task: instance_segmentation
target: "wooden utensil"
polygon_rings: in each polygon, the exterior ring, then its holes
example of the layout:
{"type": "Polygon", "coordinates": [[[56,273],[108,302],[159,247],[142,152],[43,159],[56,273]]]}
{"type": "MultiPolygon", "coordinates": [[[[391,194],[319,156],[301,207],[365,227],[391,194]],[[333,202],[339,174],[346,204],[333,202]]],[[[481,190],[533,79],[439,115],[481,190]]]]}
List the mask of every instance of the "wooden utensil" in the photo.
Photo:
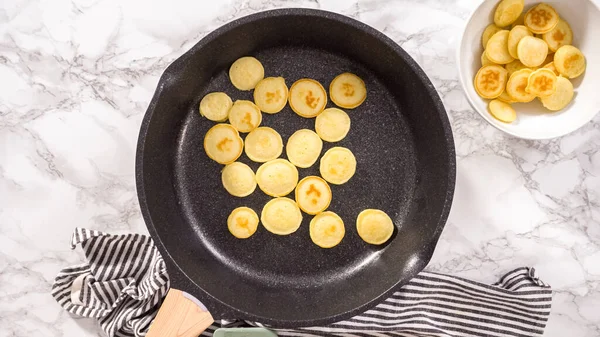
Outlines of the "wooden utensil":
{"type": "Polygon", "coordinates": [[[174,289],[170,289],[156,317],[150,327],[147,337],[197,337],[215,321],[204,305],[194,297],[180,290],[174,289]]]}

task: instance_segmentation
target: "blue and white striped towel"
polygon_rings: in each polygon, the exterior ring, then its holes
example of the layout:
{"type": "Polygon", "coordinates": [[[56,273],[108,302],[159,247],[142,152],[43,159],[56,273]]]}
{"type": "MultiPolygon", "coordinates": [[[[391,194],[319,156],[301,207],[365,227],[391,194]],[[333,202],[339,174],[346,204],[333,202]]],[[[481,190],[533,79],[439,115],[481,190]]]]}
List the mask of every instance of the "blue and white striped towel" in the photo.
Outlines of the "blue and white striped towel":
{"type": "MultiPolygon", "coordinates": [[[[347,320],[326,326],[294,329],[274,329],[278,335],[303,337],[316,336],[512,336],[520,337],[542,336],[551,308],[552,293],[551,288],[536,277],[534,269],[523,267],[509,272],[493,285],[483,284],[458,277],[423,271],[398,291],[371,310],[347,320]]],[[[72,236],[71,247],[82,246],[87,262],[83,264],[63,269],[56,278],[51,292],[59,304],[69,312],[79,316],[96,318],[107,336],[144,336],[169,288],[169,279],[164,262],[150,237],[136,234],[122,235],[111,235],[96,231],[77,228],[72,236]]],[[[222,326],[262,326],[256,322],[224,321],[211,326],[203,335],[212,336],[213,331],[222,326]]]]}

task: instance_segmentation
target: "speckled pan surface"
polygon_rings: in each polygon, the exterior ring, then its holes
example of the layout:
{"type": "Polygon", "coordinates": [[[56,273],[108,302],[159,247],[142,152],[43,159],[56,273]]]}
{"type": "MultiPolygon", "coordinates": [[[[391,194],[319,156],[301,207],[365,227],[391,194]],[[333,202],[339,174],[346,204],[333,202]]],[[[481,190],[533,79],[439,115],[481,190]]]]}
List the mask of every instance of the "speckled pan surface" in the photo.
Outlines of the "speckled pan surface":
{"type": "MultiPolygon", "coordinates": [[[[324,11],[304,9],[284,9],[259,13],[239,19],[216,30],[168,67],[163,75],[143,121],[138,144],[136,163],[137,187],[141,208],[150,233],[163,254],[174,287],[194,295],[207,306],[216,318],[234,318],[252,320],[281,327],[293,327],[325,324],[344,319],[372,307],[425,267],[431,256],[448,215],[454,190],[455,172],[454,142],[445,110],[433,86],[418,65],[395,43],[376,30],[350,18],[324,11]],[[254,236],[246,240],[237,240],[227,231],[226,218],[236,206],[249,206],[259,213],[269,198],[258,189],[246,199],[229,196],[221,184],[220,173],[222,166],[209,159],[201,146],[205,132],[214,124],[198,115],[198,103],[206,93],[223,90],[234,99],[252,99],[251,92],[237,91],[228,80],[227,69],[232,62],[244,55],[254,55],[264,64],[265,76],[284,76],[288,85],[301,78],[315,78],[327,88],[335,76],[348,70],[364,79],[368,90],[367,100],[356,109],[347,111],[353,121],[348,137],[337,143],[324,143],[323,153],[334,145],[351,148],[357,159],[357,173],[347,184],[332,187],[333,200],[329,208],[345,220],[346,235],[340,245],[331,249],[321,249],[311,242],[309,235],[310,216],[305,214],[300,230],[290,236],[276,236],[260,227],[254,236]],[[398,228],[392,239],[385,246],[370,246],[360,239],[355,228],[356,217],[364,208],[378,208],[388,212],[398,228]]],[[[263,114],[263,125],[276,129],[286,141],[293,132],[302,128],[314,129],[314,119],[304,119],[292,112],[289,106],[276,115],[263,114]]],[[[300,177],[318,174],[318,164],[308,169],[299,169],[300,177]]],[[[256,170],[258,166],[244,155],[239,159],[256,170]]]]}

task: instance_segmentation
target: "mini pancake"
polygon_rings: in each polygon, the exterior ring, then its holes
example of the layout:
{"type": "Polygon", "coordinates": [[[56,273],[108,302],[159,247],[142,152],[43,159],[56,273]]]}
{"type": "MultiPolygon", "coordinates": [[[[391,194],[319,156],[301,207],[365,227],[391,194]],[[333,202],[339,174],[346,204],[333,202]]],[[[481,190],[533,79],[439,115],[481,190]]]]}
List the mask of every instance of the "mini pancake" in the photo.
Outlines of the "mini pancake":
{"type": "Polygon", "coordinates": [[[551,95],[556,91],[556,85],[557,77],[552,70],[546,68],[542,68],[532,72],[529,76],[526,91],[539,97],[543,97],[551,95]]]}
{"type": "Polygon", "coordinates": [[[485,49],[486,55],[489,60],[497,64],[506,64],[511,62],[515,59],[510,55],[508,48],[508,44],[509,30],[501,30],[494,34],[489,40],[485,49]]]}
{"type": "Polygon", "coordinates": [[[524,24],[534,33],[539,34],[543,34],[548,32],[555,28],[559,21],[559,16],[553,7],[545,3],[541,3],[531,8],[525,15],[524,18],[524,24]]]}
{"type": "Polygon", "coordinates": [[[251,236],[256,232],[259,222],[258,216],[255,211],[250,208],[246,207],[238,207],[232,211],[227,220],[228,228],[231,234],[237,238],[241,239],[245,239],[251,236]]]}
{"type": "Polygon", "coordinates": [[[497,99],[503,102],[511,104],[513,103],[517,103],[517,101],[507,93],[506,89],[497,99]]]}
{"type": "Polygon", "coordinates": [[[257,185],[255,175],[252,169],[246,164],[239,162],[234,162],[226,166],[222,171],[222,183],[225,189],[232,195],[238,197],[244,197],[250,195],[255,190],[257,185]]]}
{"type": "Polygon", "coordinates": [[[524,36],[519,42],[517,48],[517,52],[519,59],[525,66],[530,67],[537,67],[543,64],[548,54],[548,45],[541,39],[535,37],[529,36],[524,36]]]}
{"type": "Polygon", "coordinates": [[[529,67],[525,66],[522,62],[517,59],[512,62],[506,65],[505,68],[507,70],[509,78],[514,72],[515,72],[522,69],[530,69],[529,67]]]}
{"type": "Polygon", "coordinates": [[[481,56],[481,65],[483,66],[490,65],[494,65],[496,64],[487,58],[485,50],[484,51],[481,56]]]}
{"type": "Polygon", "coordinates": [[[388,241],[394,232],[394,225],[390,217],[383,211],[375,209],[366,209],[359,214],[356,221],[357,231],[362,240],[370,244],[376,245],[380,245],[388,241]]]}
{"type": "Polygon", "coordinates": [[[320,174],[327,182],[338,185],[346,183],[354,174],[356,170],[356,159],[352,152],[348,149],[343,147],[333,147],[326,152],[321,159],[320,164],[320,174]]]}
{"type": "Polygon", "coordinates": [[[586,66],[586,62],[585,57],[581,51],[577,48],[570,45],[566,45],[559,48],[556,52],[554,58],[554,65],[560,74],[566,77],[571,78],[575,78],[581,75],[585,70],[586,66]]]}
{"type": "Polygon", "coordinates": [[[319,82],[311,79],[300,79],[291,86],[289,92],[289,103],[292,110],[302,117],[309,118],[315,117],[322,112],[327,102],[327,95],[325,90],[319,82]]]}
{"type": "Polygon", "coordinates": [[[256,180],[260,189],[266,194],[270,196],[277,197],[284,196],[292,192],[298,183],[298,169],[288,161],[284,159],[275,159],[262,164],[256,172],[256,180]]]}
{"type": "Polygon", "coordinates": [[[245,100],[237,100],[230,109],[229,114],[229,121],[232,126],[236,128],[239,132],[246,133],[250,132],[256,128],[261,124],[262,120],[262,114],[260,110],[253,102],[245,100]]]}
{"type": "Polygon", "coordinates": [[[246,136],[245,143],[245,154],[253,161],[261,163],[278,158],[281,154],[283,150],[283,142],[279,133],[273,129],[268,127],[258,127],[252,131],[246,136]]]}
{"type": "Polygon", "coordinates": [[[337,108],[327,108],[315,119],[315,129],[317,134],[324,140],[328,142],[336,142],[345,138],[350,129],[351,121],[347,113],[337,108]]]}
{"type": "Polygon", "coordinates": [[[560,74],[556,68],[554,64],[554,62],[551,62],[547,64],[542,67],[545,68],[552,70],[557,76],[560,75],[560,74]]]}
{"type": "Polygon", "coordinates": [[[503,29],[493,24],[489,24],[484,30],[482,34],[482,45],[484,49],[485,49],[490,38],[496,33],[503,29]]]}
{"type": "Polygon", "coordinates": [[[510,77],[506,86],[506,91],[512,98],[518,102],[526,103],[532,101],[535,97],[535,95],[530,93],[525,90],[527,86],[528,82],[529,76],[533,71],[530,69],[522,69],[513,73],[510,77]]]}
{"type": "Polygon", "coordinates": [[[266,229],[273,234],[282,235],[287,235],[295,232],[300,227],[302,220],[302,214],[297,204],[291,199],[283,197],[279,197],[271,200],[265,204],[261,213],[261,222],[266,229]]]}
{"type": "Polygon", "coordinates": [[[491,99],[498,97],[504,90],[507,79],[507,70],[500,66],[496,65],[489,65],[481,68],[477,73],[474,80],[474,87],[477,92],[482,98],[491,99]]]}
{"type": "Polygon", "coordinates": [[[300,181],[296,187],[295,194],[295,198],[301,210],[311,215],[317,214],[324,211],[329,205],[332,199],[332,193],[330,188],[326,181],[320,177],[316,176],[307,176],[300,181]]]}
{"type": "Polygon", "coordinates": [[[533,35],[528,28],[522,25],[514,26],[509,33],[508,42],[508,49],[509,53],[513,58],[518,59],[517,48],[519,42],[523,37],[528,36],[533,36],[533,35]]]}
{"type": "Polygon", "coordinates": [[[345,228],[343,220],[336,213],[329,211],[317,215],[311,220],[309,229],[311,240],[318,246],[322,248],[331,248],[339,244],[342,240],[345,234],[345,228]]]}
{"type": "Polygon", "coordinates": [[[544,107],[552,111],[556,111],[561,110],[567,106],[572,100],[574,95],[574,91],[572,83],[567,79],[563,77],[558,77],[556,84],[556,91],[551,95],[545,97],[541,97],[540,100],[544,107]]]}
{"type": "Polygon", "coordinates": [[[364,81],[356,75],[351,73],[342,73],[334,78],[330,84],[329,89],[330,98],[337,106],[348,109],[353,109],[359,106],[366,98],[367,93],[364,81]]]}
{"type": "Polygon", "coordinates": [[[306,129],[302,129],[295,132],[288,140],[286,147],[286,153],[290,162],[296,166],[302,168],[307,168],[313,165],[320,156],[323,145],[323,143],[321,139],[314,131],[306,129]]]}
{"type": "Polygon", "coordinates": [[[501,0],[496,9],[494,15],[494,22],[497,26],[502,27],[508,26],[517,20],[523,11],[524,5],[524,0],[501,0]]]}
{"type": "Polygon", "coordinates": [[[492,116],[496,119],[500,121],[505,123],[509,123],[513,122],[516,118],[516,111],[512,108],[510,104],[497,99],[490,101],[488,107],[489,111],[492,116]]]}
{"type": "Polygon", "coordinates": [[[264,69],[262,64],[255,57],[242,57],[235,61],[231,66],[229,70],[229,76],[232,83],[239,90],[247,91],[255,88],[258,82],[264,78],[264,69]]]}
{"type": "Polygon", "coordinates": [[[280,112],[286,105],[288,98],[288,90],[284,77],[267,77],[258,83],[254,91],[254,99],[255,103],[260,109],[262,111],[266,113],[272,114],[280,112]]]}
{"type": "Polygon", "coordinates": [[[244,145],[244,143],[237,130],[229,124],[222,123],[214,126],[210,129],[207,132],[204,139],[204,149],[209,158],[221,164],[229,164],[238,159],[242,152],[244,145]]]}
{"type": "Polygon", "coordinates": [[[212,121],[221,122],[225,121],[228,117],[228,113],[233,104],[231,98],[226,94],[222,92],[214,92],[208,94],[204,96],[200,103],[199,108],[200,114],[208,119],[212,121]]]}
{"type": "Polygon", "coordinates": [[[557,25],[550,31],[544,34],[543,35],[543,40],[547,43],[550,50],[555,52],[561,47],[565,45],[571,45],[573,40],[573,34],[569,24],[565,20],[560,19],[557,25]]]}

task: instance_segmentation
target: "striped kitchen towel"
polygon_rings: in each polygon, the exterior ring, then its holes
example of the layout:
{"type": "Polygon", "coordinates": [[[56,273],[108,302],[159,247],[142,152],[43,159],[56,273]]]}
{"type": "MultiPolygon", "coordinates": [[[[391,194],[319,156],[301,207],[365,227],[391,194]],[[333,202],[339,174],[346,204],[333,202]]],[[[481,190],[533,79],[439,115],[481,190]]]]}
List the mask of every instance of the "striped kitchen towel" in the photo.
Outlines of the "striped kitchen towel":
{"type": "MultiPolygon", "coordinates": [[[[458,277],[423,271],[398,291],[371,310],[347,320],[322,327],[313,327],[293,329],[273,329],[278,335],[303,337],[316,336],[506,336],[526,337],[542,335],[551,309],[552,292],[549,286],[536,277],[534,269],[523,267],[509,272],[493,285],[487,285],[458,277]]],[[[73,315],[97,318],[101,327],[108,336],[144,336],[169,288],[169,280],[164,261],[149,237],[137,234],[111,235],[96,231],[77,228],[72,236],[71,247],[82,246],[87,262],[83,264],[63,269],[56,278],[51,292],[59,304],[73,315]]],[[[259,323],[227,320],[211,326],[202,335],[211,336],[215,329],[222,327],[263,326],[259,323]]]]}
{"type": "Polygon", "coordinates": [[[74,315],[98,319],[100,326],[108,336],[144,336],[169,288],[169,279],[164,261],[150,237],[138,234],[112,235],[93,230],[76,228],[71,240],[71,250],[80,244],[87,261],[82,264],[66,268],[60,271],[55,280],[52,289],[52,295],[63,308],[74,315]]]}

